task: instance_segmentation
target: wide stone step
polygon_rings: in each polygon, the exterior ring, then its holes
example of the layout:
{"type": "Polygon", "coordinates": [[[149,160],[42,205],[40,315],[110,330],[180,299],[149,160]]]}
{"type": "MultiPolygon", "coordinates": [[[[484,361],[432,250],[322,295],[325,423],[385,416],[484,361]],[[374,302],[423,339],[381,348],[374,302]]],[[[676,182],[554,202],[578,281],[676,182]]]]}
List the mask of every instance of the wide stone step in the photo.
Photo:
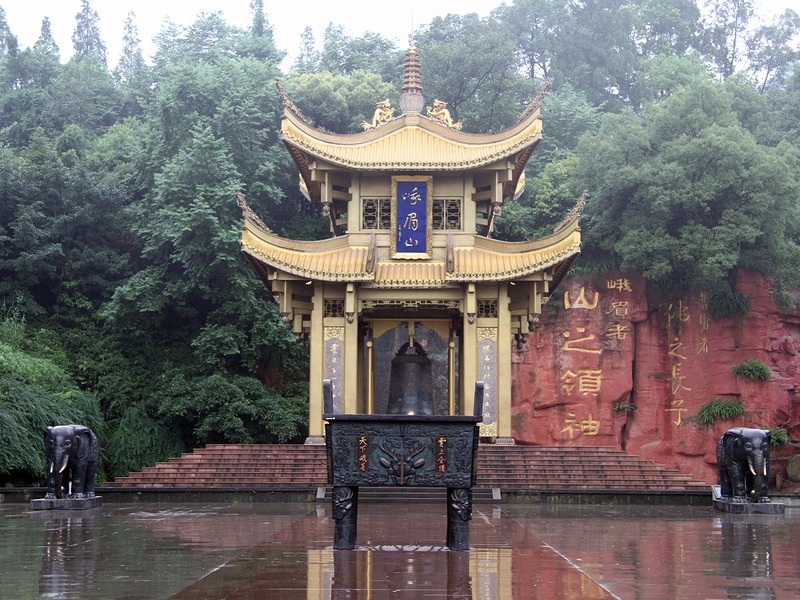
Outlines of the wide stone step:
{"type": "MultiPolygon", "coordinates": [[[[600,447],[571,447],[567,448],[481,445],[476,466],[478,487],[527,490],[612,490],[625,491],[706,489],[708,485],[681,474],[676,468],[657,464],[612,448],[600,447]]],[[[253,488],[315,488],[325,485],[327,478],[327,460],[324,446],[288,445],[237,445],[211,444],[195,451],[117,479],[109,485],[127,488],[253,488]]]]}

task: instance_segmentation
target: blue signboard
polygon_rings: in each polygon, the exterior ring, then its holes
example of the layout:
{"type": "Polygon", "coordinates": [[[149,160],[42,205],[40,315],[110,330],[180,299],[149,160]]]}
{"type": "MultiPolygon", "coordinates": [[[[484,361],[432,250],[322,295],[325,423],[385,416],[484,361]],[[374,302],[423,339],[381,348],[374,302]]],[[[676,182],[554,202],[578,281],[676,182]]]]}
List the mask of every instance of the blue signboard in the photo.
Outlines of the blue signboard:
{"type": "Polygon", "coordinates": [[[393,177],[393,236],[392,249],[394,258],[430,258],[431,204],[431,177],[393,177]]]}

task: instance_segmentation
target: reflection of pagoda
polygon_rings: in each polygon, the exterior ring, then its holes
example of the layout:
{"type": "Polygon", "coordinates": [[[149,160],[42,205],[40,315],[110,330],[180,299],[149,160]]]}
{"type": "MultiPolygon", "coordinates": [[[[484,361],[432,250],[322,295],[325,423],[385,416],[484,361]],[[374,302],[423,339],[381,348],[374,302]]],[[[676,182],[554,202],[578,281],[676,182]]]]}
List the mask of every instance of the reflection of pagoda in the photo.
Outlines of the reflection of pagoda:
{"type": "Polygon", "coordinates": [[[283,92],[282,138],[299,169],[302,189],[329,216],[332,238],[320,241],[296,241],[276,236],[245,206],[243,250],[276,299],[284,321],[311,343],[310,441],[322,440],[322,379],[332,379],[335,412],[352,414],[386,412],[388,362],[399,345],[410,340],[426,348],[433,361],[437,414],[470,414],[475,381],[485,381],[482,436],[511,444],[511,342],[524,342],[548,296],[581,249],[577,218],[566,221],[551,237],[515,244],[490,239],[494,219],[504,200],[520,193],[524,185],[524,167],[542,136],[538,101],[511,128],[496,134],[461,133],[442,103],[436,101],[424,116],[417,53],[412,49],[407,52],[400,116],[395,118],[387,100],[378,104],[374,119],[358,134],[333,134],[310,126],[283,92]]]}

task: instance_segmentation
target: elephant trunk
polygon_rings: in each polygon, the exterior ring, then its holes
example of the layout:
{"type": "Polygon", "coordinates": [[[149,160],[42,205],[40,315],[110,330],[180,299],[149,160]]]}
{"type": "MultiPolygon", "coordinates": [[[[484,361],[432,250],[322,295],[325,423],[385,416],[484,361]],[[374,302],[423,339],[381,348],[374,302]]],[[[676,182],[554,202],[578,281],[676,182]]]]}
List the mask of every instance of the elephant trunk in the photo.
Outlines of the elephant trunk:
{"type": "Polygon", "coordinates": [[[748,467],[753,477],[753,489],[747,491],[753,495],[755,500],[759,501],[765,488],[766,479],[768,475],[767,472],[767,463],[762,455],[756,455],[748,458],[748,467]]]}
{"type": "Polygon", "coordinates": [[[62,487],[64,474],[68,466],[69,456],[68,454],[61,454],[57,453],[51,465],[51,473],[53,473],[54,485],[54,492],[57,498],[61,498],[65,495],[62,487]]]}

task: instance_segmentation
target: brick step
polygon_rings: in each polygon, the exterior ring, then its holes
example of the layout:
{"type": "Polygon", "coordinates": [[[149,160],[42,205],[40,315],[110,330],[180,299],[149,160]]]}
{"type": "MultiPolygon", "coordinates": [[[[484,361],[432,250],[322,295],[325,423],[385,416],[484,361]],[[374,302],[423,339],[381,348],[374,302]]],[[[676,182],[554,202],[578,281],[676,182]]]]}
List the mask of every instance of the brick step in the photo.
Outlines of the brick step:
{"type": "MultiPolygon", "coordinates": [[[[604,447],[577,447],[559,448],[520,446],[483,446],[479,447],[477,467],[477,487],[488,488],[568,490],[603,490],[634,491],[707,489],[707,485],[682,474],[675,468],[640,459],[617,449],[604,447]]],[[[278,445],[237,445],[211,444],[205,447],[115,480],[112,484],[122,487],[207,488],[289,487],[306,489],[325,485],[327,478],[326,452],[324,446],[278,445]]],[[[391,488],[393,499],[396,488],[391,488]]]]}
{"type": "MultiPolygon", "coordinates": [[[[633,468],[629,469],[609,468],[599,467],[585,470],[579,469],[519,470],[511,469],[477,469],[477,476],[495,479],[506,479],[518,476],[526,478],[583,478],[594,477],[607,479],[612,478],[643,479],[662,478],[691,481],[690,477],[674,472],[633,468]]],[[[179,468],[159,468],[143,470],[137,476],[149,476],[154,475],[178,478],[185,477],[218,475],[234,475],[248,477],[270,477],[274,478],[295,477],[313,477],[319,475],[326,478],[326,470],[318,468],[275,469],[236,469],[224,466],[217,468],[206,466],[192,469],[186,465],[179,468]]]]}
{"type": "Polygon", "coordinates": [[[642,480],[635,481],[620,479],[588,479],[584,480],[556,478],[550,479],[529,479],[485,480],[478,478],[477,484],[486,487],[568,487],[573,485],[588,486],[595,488],[618,488],[623,489],[635,487],[656,487],[672,485],[678,487],[688,487],[688,482],[666,481],[662,479],[642,480]]]}
{"type": "MultiPolygon", "coordinates": [[[[641,463],[622,464],[614,462],[606,462],[560,463],[556,461],[550,461],[546,463],[540,462],[520,463],[516,464],[505,462],[490,463],[480,462],[476,465],[478,469],[499,469],[505,471],[521,471],[534,469],[552,471],[556,469],[579,472],[600,468],[612,470],[632,470],[671,473],[680,473],[677,469],[666,468],[655,464],[641,463]]],[[[211,468],[220,468],[242,470],[275,471],[319,468],[327,462],[323,460],[310,462],[302,460],[290,462],[271,463],[270,461],[253,461],[241,462],[220,460],[218,461],[177,461],[164,463],[144,469],[165,469],[180,470],[190,466],[194,469],[211,468]]]]}
{"type": "Polygon", "coordinates": [[[596,462],[580,464],[559,464],[556,460],[545,465],[541,463],[517,464],[498,463],[494,464],[478,463],[477,470],[496,470],[502,472],[523,472],[535,470],[558,471],[580,473],[600,469],[607,471],[677,474],[681,473],[676,469],[669,469],[653,464],[625,464],[596,462]]]}
{"type": "Polygon", "coordinates": [[[147,467],[141,472],[145,473],[152,472],[171,473],[202,472],[217,472],[221,471],[228,472],[255,473],[284,474],[307,473],[325,472],[325,463],[321,469],[319,464],[313,465],[282,466],[272,467],[262,465],[257,467],[239,467],[225,463],[214,464],[204,463],[197,465],[190,463],[164,465],[156,467],[147,467]]]}
{"type": "MultiPolygon", "coordinates": [[[[247,473],[213,472],[180,475],[165,473],[155,473],[135,475],[128,478],[127,480],[147,480],[170,481],[201,480],[234,478],[247,481],[273,481],[277,482],[286,481],[310,482],[327,480],[326,473],[300,474],[286,474],[281,476],[277,476],[268,474],[260,474],[256,475],[247,473]]],[[[123,478],[117,478],[117,482],[123,480],[123,478]]]]}

